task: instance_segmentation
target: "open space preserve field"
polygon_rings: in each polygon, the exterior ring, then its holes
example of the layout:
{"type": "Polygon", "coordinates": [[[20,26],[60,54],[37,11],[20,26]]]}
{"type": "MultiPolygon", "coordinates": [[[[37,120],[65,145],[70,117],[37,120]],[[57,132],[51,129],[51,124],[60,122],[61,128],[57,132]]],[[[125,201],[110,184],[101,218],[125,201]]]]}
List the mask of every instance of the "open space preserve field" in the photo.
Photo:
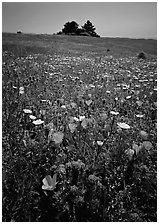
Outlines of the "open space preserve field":
{"type": "Polygon", "coordinates": [[[2,97],[3,171],[3,221],[98,221],[130,221],[157,221],[157,120],[156,116],[157,110],[157,75],[156,40],[141,40],[64,36],[3,34],[2,91],[2,97]],[[137,53],[142,50],[147,53],[147,58],[143,60],[137,58],[137,53]]]}

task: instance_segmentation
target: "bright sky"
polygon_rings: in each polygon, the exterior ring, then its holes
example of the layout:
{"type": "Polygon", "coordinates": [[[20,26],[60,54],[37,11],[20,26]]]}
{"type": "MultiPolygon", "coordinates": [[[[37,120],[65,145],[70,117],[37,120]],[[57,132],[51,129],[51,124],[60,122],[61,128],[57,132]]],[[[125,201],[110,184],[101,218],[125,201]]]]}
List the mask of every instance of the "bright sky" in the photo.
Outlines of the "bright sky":
{"type": "Polygon", "coordinates": [[[2,32],[13,32],[15,33],[19,30],[25,33],[43,33],[52,34],[62,30],[64,24],[67,22],[76,21],[81,27],[88,19],[92,22],[96,29],[97,34],[98,34],[102,37],[117,37],[144,38],[153,38],[157,39],[157,2],[45,2],[2,2],[2,32]]]}

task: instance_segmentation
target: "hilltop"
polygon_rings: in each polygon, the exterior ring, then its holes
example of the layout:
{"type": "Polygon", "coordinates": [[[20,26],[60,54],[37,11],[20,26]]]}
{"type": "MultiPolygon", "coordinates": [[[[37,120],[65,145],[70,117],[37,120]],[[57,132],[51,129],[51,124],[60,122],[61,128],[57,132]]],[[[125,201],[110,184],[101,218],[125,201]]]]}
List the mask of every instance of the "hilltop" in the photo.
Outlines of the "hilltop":
{"type": "Polygon", "coordinates": [[[57,35],[37,34],[22,34],[6,33],[2,33],[2,46],[3,50],[13,51],[17,53],[22,55],[27,53],[57,53],[81,55],[86,54],[98,56],[101,56],[109,54],[115,57],[122,57],[133,56],[137,54],[138,52],[143,51],[150,55],[157,56],[157,40],[149,39],[139,39],[121,38],[117,38],[103,37],[99,38],[80,36],[57,35]]]}

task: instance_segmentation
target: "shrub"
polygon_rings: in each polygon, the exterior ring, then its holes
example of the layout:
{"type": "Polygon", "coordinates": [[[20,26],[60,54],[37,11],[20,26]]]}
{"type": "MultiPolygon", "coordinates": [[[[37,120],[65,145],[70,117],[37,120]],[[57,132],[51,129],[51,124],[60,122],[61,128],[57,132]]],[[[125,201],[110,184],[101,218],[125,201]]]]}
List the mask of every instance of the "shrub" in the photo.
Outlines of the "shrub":
{"type": "Polygon", "coordinates": [[[137,57],[139,59],[146,59],[147,57],[146,53],[144,52],[140,52],[137,57]]]}

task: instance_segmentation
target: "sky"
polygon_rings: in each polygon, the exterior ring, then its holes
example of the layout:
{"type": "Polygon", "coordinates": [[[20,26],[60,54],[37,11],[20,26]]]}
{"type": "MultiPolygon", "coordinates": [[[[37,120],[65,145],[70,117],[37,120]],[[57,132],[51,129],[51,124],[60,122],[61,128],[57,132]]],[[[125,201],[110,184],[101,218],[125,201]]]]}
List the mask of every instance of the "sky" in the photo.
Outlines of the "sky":
{"type": "Polygon", "coordinates": [[[96,29],[96,33],[103,37],[118,37],[141,38],[150,38],[157,39],[157,2],[2,2],[2,32],[11,32],[16,33],[17,31],[21,31],[24,33],[49,34],[58,33],[56,32],[61,31],[65,23],[68,22],[74,21],[78,23],[79,27],[83,26],[86,21],[89,20],[92,22],[96,29]]]}

